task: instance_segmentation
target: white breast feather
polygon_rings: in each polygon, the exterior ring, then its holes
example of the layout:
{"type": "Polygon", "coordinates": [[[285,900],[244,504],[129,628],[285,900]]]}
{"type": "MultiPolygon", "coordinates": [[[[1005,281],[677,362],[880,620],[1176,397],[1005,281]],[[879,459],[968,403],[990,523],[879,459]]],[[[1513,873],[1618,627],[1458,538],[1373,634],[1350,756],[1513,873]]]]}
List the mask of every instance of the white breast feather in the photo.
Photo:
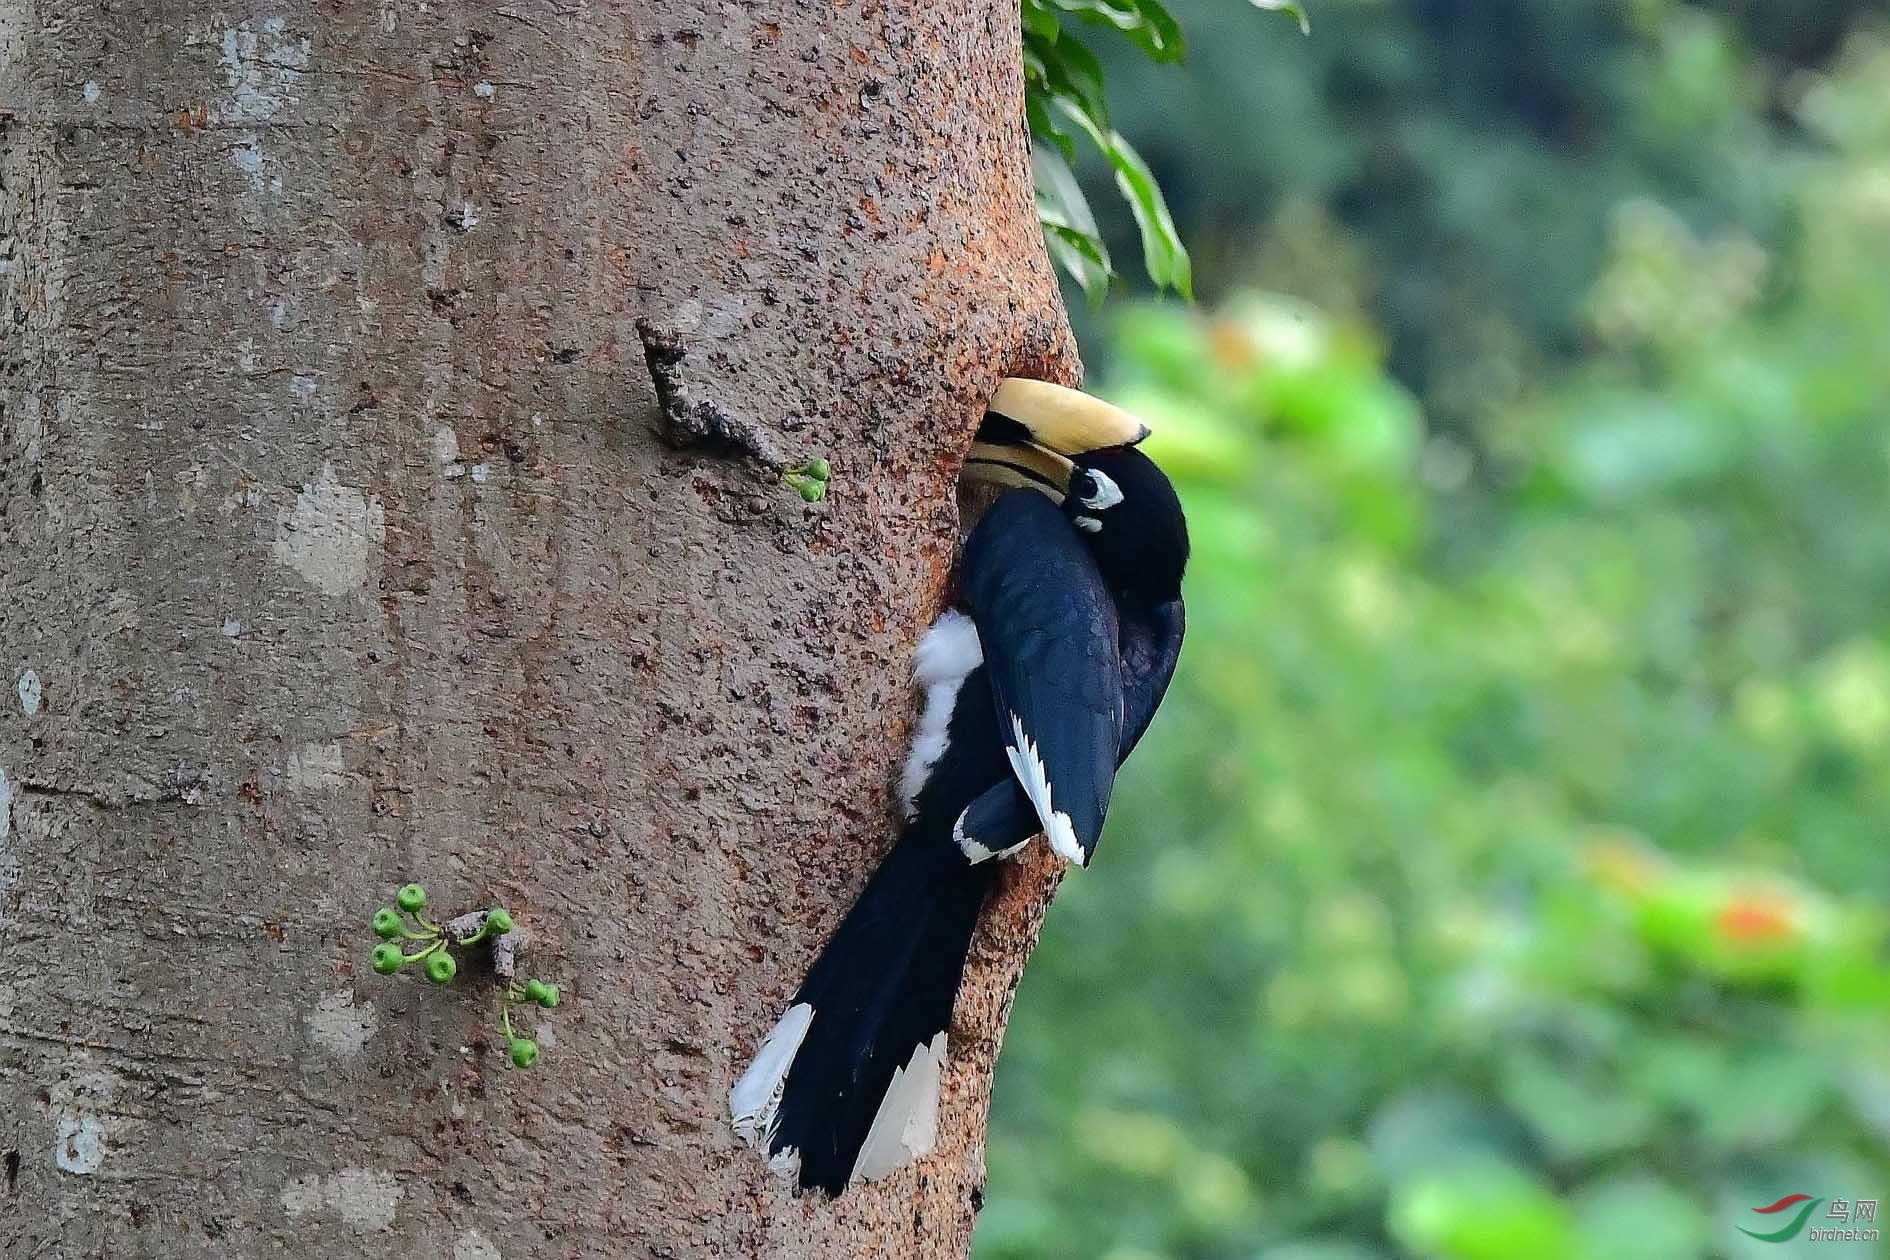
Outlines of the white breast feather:
{"type": "Polygon", "coordinates": [[[971,618],[957,611],[947,611],[932,625],[918,646],[914,670],[915,683],[927,692],[923,708],[899,785],[903,815],[909,820],[915,815],[916,799],[945,748],[956,697],[965,677],[983,663],[982,649],[976,625],[971,618]]]}

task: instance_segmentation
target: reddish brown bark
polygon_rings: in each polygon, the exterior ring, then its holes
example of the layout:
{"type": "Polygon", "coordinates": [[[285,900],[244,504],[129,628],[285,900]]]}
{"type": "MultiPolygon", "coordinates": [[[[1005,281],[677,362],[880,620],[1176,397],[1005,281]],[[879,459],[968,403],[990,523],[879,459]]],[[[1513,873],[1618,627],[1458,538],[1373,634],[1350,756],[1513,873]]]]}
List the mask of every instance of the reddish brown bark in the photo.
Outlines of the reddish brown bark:
{"type": "Polygon", "coordinates": [[[285,3],[277,6],[0,1],[0,652],[11,672],[0,723],[0,1230],[13,1254],[77,1256],[937,1256],[965,1251],[979,1189],[987,1086],[1009,988],[1035,930],[1044,874],[1030,871],[990,918],[955,1029],[940,1153],[837,1204],[791,1199],[723,1125],[725,1090],[888,838],[888,782],[912,713],[909,655],[949,572],[955,463],[998,376],[1073,372],[1073,351],[1033,220],[1014,7],[1007,3],[285,3]],[[535,940],[527,968],[565,986],[532,1074],[505,1068],[486,991],[371,975],[366,916],[411,876],[451,907],[503,900],[535,940]],[[738,424],[706,445],[666,431],[635,325],[642,318],[676,339],[689,398],[738,424]],[[832,461],[832,499],[807,507],[757,455],[832,461]]]}

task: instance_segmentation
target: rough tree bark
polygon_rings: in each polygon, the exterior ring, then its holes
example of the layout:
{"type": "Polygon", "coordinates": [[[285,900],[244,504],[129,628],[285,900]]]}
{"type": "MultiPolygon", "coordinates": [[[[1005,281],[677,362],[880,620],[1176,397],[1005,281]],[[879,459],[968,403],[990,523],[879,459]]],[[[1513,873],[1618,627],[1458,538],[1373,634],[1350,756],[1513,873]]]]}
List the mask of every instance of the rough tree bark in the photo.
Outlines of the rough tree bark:
{"type": "Polygon", "coordinates": [[[983,1118],[1001,1022],[1050,874],[1020,867],[980,941],[954,1033],[940,1153],[837,1204],[791,1199],[723,1125],[725,1090],[888,839],[888,783],[911,716],[910,649],[942,597],[956,534],[953,476],[982,402],[1002,373],[1069,378],[1075,357],[1033,219],[1012,0],[729,0],[144,2],[0,0],[0,718],[0,1234],[7,1256],[938,1256],[964,1252],[980,1196],[983,1118]],[[538,1021],[546,1055],[531,1074],[505,1067],[487,989],[373,976],[366,916],[412,876],[453,907],[503,900],[535,940],[528,969],[563,983],[565,1004],[538,1021]],[[831,501],[804,506],[769,463],[821,454],[835,469],[831,501]],[[677,346],[670,414],[658,407],[637,320],[677,346]]]}

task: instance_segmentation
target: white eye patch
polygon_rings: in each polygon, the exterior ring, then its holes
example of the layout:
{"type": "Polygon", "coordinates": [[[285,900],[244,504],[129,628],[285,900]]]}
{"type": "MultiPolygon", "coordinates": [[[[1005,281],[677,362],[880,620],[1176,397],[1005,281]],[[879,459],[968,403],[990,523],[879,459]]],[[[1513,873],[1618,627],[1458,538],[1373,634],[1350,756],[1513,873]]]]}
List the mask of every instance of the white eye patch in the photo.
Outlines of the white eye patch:
{"type": "Polygon", "coordinates": [[[1115,482],[1103,473],[1093,470],[1086,470],[1093,487],[1092,492],[1080,500],[1083,506],[1098,511],[1105,510],[1122,502],[1124,496],[1115,482]]]}

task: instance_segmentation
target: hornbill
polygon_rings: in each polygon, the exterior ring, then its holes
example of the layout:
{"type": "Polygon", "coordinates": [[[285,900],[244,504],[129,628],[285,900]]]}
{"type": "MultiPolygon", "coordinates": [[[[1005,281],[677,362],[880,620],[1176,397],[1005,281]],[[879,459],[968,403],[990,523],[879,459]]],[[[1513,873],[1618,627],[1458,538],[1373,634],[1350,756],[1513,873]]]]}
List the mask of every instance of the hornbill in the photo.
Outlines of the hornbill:
{"type": "Polygon", "coordinates": [[[800,1187],[838,1195],[852,1182],[882,1176],[932,1149],[948,1025],[980,908],[996,877],[994,858],[1019,851],[1040,831],[1061,857],[1085,865],[1100,835],[1117,768],[1143,735],[1173,675],[1184,631],[1180,585],[1189,550],[1185,520],[1172,486],[1152,461],[1130,447],[1149,432],[1137,420],[1088,396],[1038,382],[1007,381],[995,397],[965,465],[966,476],[1011,486],[992,504],[966,541],[959,569],[959,599],[920,640],[914,673],[925,700],[899,786],[905,827],[729,1095],[734,1129],[800,1187]]]}

